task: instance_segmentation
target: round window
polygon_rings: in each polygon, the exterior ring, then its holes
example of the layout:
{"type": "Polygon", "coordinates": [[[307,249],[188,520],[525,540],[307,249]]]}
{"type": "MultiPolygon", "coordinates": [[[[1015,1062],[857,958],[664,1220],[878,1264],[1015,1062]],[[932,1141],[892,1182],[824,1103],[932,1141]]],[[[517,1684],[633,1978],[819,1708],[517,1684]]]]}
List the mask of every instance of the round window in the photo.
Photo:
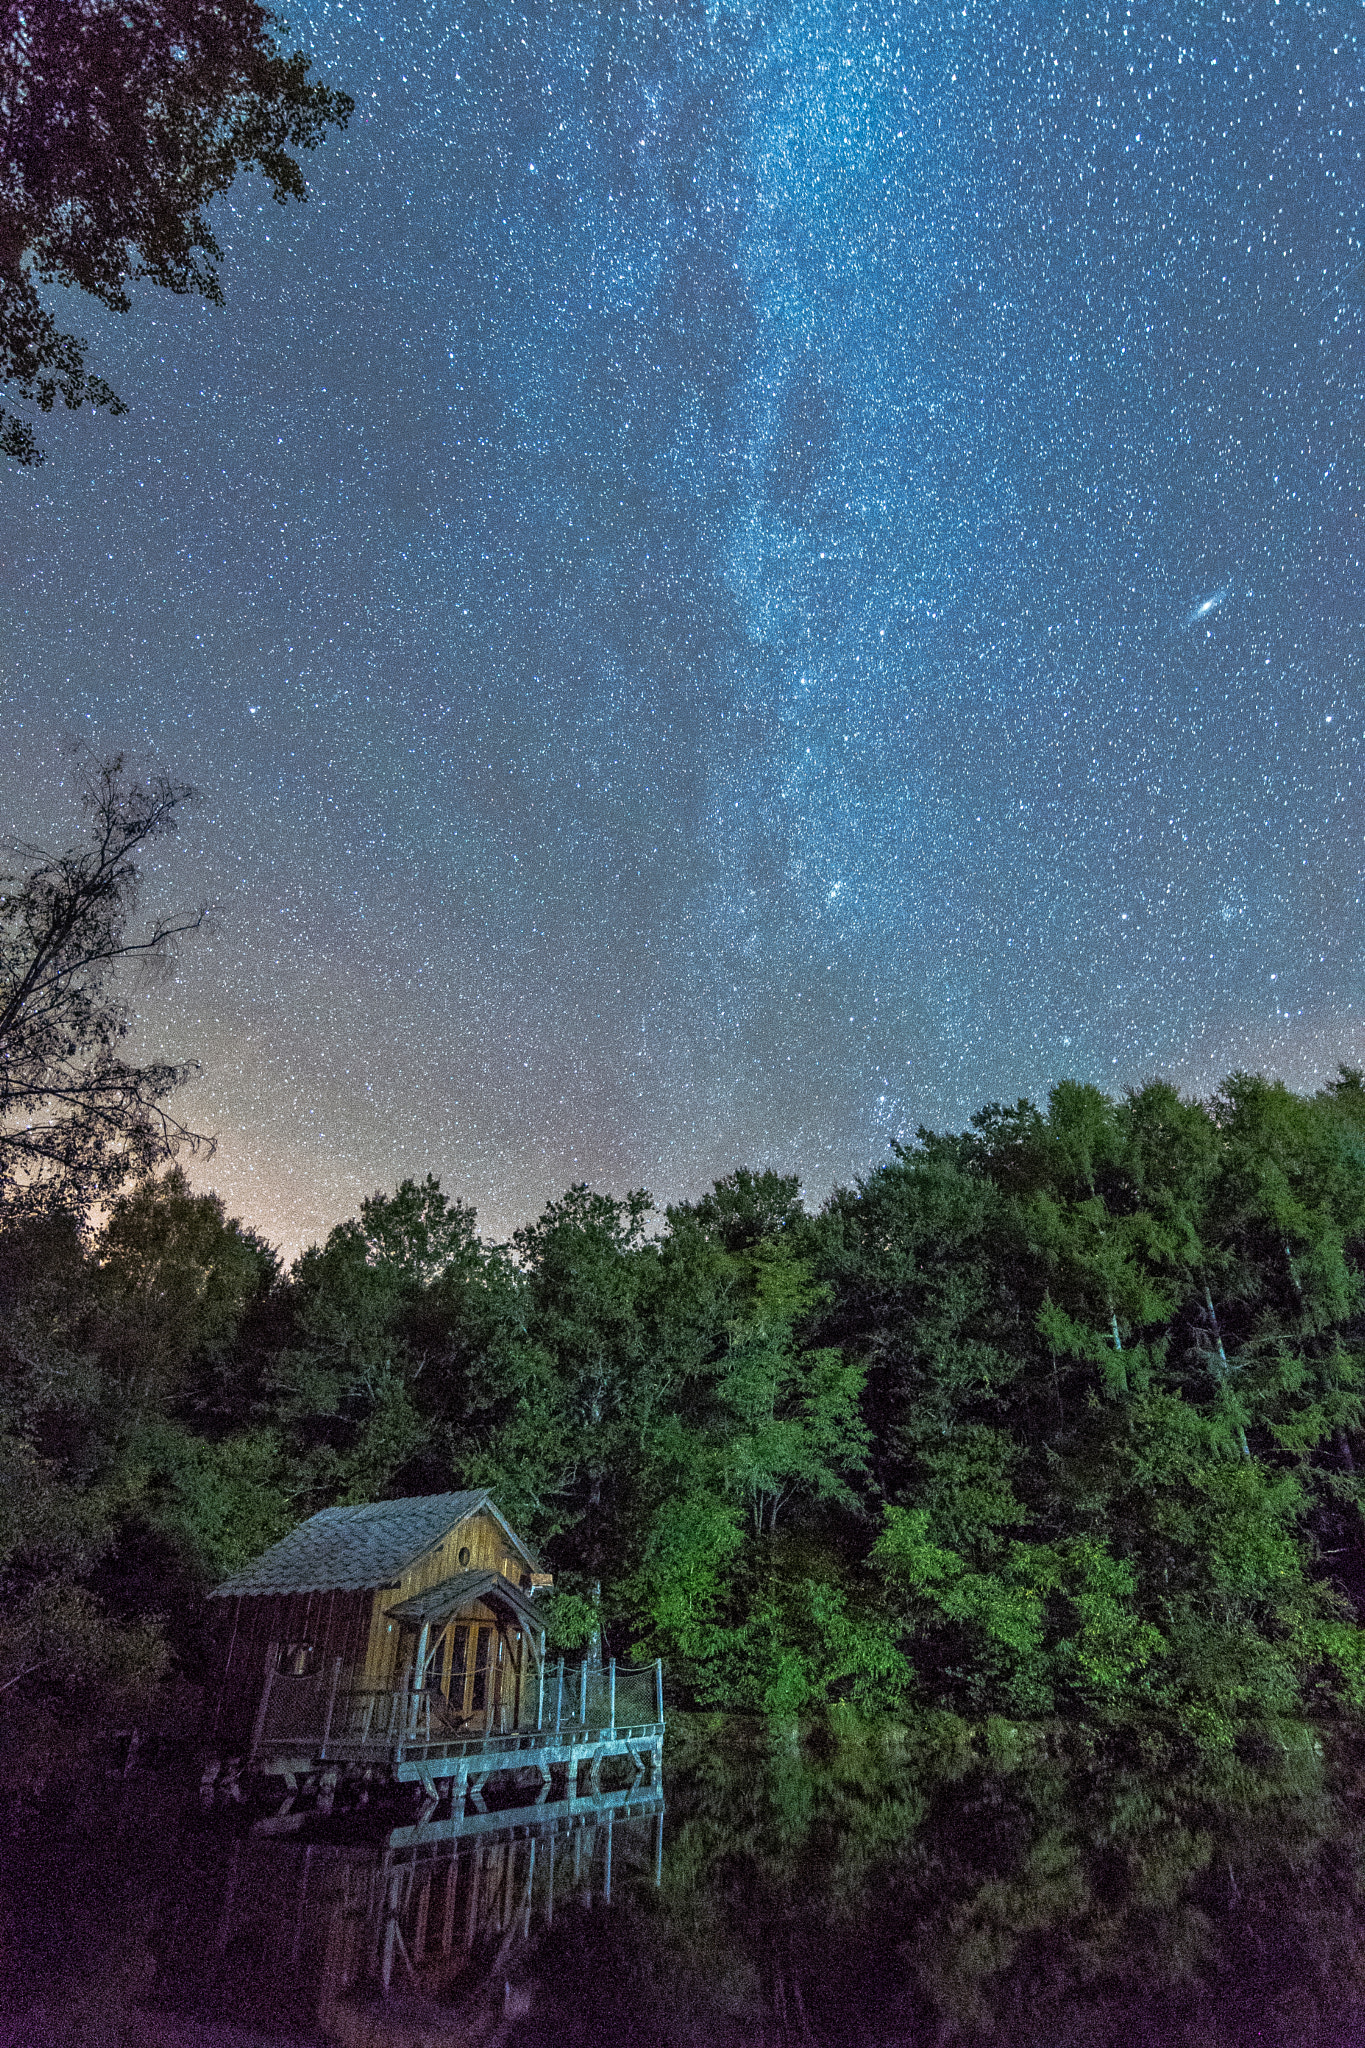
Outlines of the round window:
{"type": "Polygon", "coordinates": [[[466,1567],[470,1564],[471,1554],[469,1546],[463,1546],[459,1549],[458,1556],[458,1561],[461,1567],[466,1567]]]}

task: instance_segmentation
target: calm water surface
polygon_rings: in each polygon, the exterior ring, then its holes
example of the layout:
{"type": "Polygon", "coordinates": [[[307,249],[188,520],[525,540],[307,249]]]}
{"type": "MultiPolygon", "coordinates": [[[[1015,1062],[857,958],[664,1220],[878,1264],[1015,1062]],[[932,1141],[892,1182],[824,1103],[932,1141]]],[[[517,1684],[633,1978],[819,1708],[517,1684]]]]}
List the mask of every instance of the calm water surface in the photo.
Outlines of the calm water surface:
{"type": "Polygon", "coordinates": [[[291,1834],[261,1834],[246,1809],[203,1816],[173,1769],[100,1784],[79,1815],[46,1811],[3,1840],[0,2042],[31,2048],[219,2048],[335,2042],[378,2048],[635,2043],[881,2048],[881,2044],[1087,2044],[1280,2044],[1301,2048],[1365,2042],[1365,1751],[1292,1731],[1217,1757],[1177,1756],[1157,1742],[1094,1751],[996,1727],[971,1742],[952,1730],[800,1730],[695,1720],[671,1730],[663,1800],[624,1788],[595,1805],[502,1812],[414,1831],[404,1811],[347,1816],[291,1834]]]}

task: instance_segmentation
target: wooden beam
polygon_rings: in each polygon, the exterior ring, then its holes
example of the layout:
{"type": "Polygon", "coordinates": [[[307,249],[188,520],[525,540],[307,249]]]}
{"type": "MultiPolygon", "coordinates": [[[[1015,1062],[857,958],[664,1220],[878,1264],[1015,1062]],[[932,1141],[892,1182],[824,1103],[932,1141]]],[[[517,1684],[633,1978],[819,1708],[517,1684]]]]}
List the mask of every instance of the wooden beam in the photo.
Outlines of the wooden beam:
{"type": "Polygon", "coordinates": [[[452,1952],[454,1919],[457,1889],[458,1857],[453,1848],[447,1868],[441,1935],[441,1955],[448,1957],[452,1952]]]}
{"type": "Polygon", "coordinates": [[[325,1759],[342,1667],[342,1658],[337,1656],[334,1663],[323,1727],[319,1756],[325,1759]]]}
{"type": "Polygon", "coordinates": [[[263,1737],[269,1700],[278,1663],[280,1646],[277,1642],[272,1642],[267,1648],[263,1690],[253,1727],[250,1753],[253,1757],[259,1748],[263,1737]]]}
{"type": "Polygon", "coordinates": [[[413,1943],[413,1959],[415,1963],[421,1962],[424,1955],[431,1894],[431,1875],[428,1871],[422,1884],[419,1895],[413,1943]]]}
{"type": "Polygon", "coordinates": [[[465,1937],[465,1953],[472,1952],[477,1934],[477,1921],[485,1844],[480,1840],[475,1845],[467,1901],[465,1937]]]}
{"type": "Polygon", "coordinates": [[[504,1832],[537,1837],[567,1824],[579,1836],[585,1824],[604,1819],[608,1811],[622,1819],[653,1819],[664,1810],[659,1792],[620,1790],[590,1801],[572,1796],[541,1806],[527,1806],[501,1809],[431,1821],[420,1827],[410,1825],[392,1830],[386,1839],[391,1850],[458,1846],[467,1839],[472,1842],[504,1832]]]}

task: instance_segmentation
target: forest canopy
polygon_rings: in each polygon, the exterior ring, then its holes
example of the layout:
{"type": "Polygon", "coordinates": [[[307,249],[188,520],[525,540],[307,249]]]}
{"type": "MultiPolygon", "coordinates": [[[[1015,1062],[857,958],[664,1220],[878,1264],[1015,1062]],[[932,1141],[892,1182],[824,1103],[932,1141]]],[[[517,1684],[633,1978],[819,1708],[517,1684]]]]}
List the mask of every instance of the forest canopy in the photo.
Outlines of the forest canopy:
{"type": "Polygon", "coordinates": [[[663,1657],[675,1697],[702,1706],[794,1713],[827,1707],[1168,1723],[1204,1745],[1284,1716],[1349,1713],[1365,1700],[1361,1278],[1365,1233],[1365,1081],[1348,1070],[1314,1096],[1241,1073],[1206,1103],[1156,1081],[1119,1099],[1067,1081],[1042,1104],[989,1105],[960,1133],[927,1132],[812,1213],[791,1176],[736,1170],[700,1199],[667,1209],[575,1186],[505,1244],[483,1241],[472,1212],[431,1177],[376,1194],[285,1270],[268,1245],[171,1166],[116,1193],[100,1213],[12,1214],[0,1230],[0,1462],[4,1465],[0,1711],[49,1736],[91,1688],[181,1689],[199,1682],[200,1594],[317,1507],[486,1485],[557,1575],[546,1613],[552,1641],[570,1649],[599,1627],[617,1654],[663,1657]]]}

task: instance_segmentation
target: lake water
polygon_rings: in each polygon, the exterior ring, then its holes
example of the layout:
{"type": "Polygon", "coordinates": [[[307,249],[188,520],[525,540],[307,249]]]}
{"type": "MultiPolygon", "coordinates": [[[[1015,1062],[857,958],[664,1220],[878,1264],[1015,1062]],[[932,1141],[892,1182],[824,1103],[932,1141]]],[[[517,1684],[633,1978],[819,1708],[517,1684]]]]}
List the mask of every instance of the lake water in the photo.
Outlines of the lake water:
{"type": "Polygon", "coordinates": [[[1007,2048],[1365,2044],[1365,1749],[1292,1729],[1211,1756],[1179,1752],[1160,1741],[1102,1743],[993,1726],[972,1740],[955,1726],[805,1729],[696,1718],[670,1728],[663,1797],[629,1786],[573,1809],[509,1809],[414,1831],[410,1814],[370,1811],[271,1836],[252,1829],[247,1809],[200,1815],[192,1786],[172,1767],[99,1782],[79,1813],[44,1811],[2,1842],[0,2040],[17,2048],[217,2048],[336,2042],[371,2048],[658,2043],[693,2048],[1007,2044],[1007,2048]]]}

